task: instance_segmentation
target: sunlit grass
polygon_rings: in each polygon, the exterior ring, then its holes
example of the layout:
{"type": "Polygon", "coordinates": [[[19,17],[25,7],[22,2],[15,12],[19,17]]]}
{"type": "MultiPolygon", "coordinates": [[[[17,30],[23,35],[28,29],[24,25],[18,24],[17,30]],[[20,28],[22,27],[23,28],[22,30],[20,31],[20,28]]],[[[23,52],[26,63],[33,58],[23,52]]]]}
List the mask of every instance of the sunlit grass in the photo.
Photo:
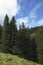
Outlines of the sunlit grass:
{"type": "Polygon", "coordinates": [[[8,54],[2,53],[0,53],[0,65],[41,65],[37,63],[35,63],[33,62],[19,57],[15,55],[8,54]]]}

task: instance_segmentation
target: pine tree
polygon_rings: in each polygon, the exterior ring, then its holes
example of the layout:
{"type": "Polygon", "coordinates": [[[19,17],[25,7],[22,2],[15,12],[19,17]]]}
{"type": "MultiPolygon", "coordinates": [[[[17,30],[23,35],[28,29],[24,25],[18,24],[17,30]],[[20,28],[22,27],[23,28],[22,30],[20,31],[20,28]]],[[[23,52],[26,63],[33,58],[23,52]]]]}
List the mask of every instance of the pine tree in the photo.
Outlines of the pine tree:
{"type": "Polygon", "coordinates": [[[2,31],[2,26],[0,24],[0,52],[2,49],[1,48],[1,44],[3,43],[1,43],[2,31]]]}
{"type": "Polygon", "coordinates": [[[25,58],[29,59],[30,54],[29,50],[30,52],[30,38],[29,29],[26,28],[23,22],[19,29],[19,39],[18,37],[19,41],[19,47],[21,51],[21,56],[23,56],[25,58]]]}
{"type": "Polygon", "coordinates": [[[32,48],[31,53],[32,51],[32,59],[34,62],[38,62],[37,51],[37,46],[35,36],[32,38],[31,44],[32,42],[31,46],[32,48]]]}
{"type": "Polygon", "coordinates": [[[37,54],[38,58],[38,62],[42,65],[43,65],[43,28],[39,28],[39,29],[37,33],[36,39],[37,43],[37,47],[38,55],[37,54]]]}
{"type": "Polygon", "coordinates": [[[1,41],[2,29],[1,24],[0,26],[0,43],[1,45],[1,41]]]}
{"type": "Polygon", "coordinates": [[[16,54],[16,50],[17,40],[17,31],[16,22],[14,16],[13,16],[10,22],[10,29],[9,27],[10,31],[10,40],[9,44],[10,42],[9,48],[9,52],[12,54],[16,54]]]}
{"type": "Polygon", "coordinates": [[[8,49],[9,43],[9,19],[7,15],[6,14],[4,21],[2,32],[2,46],[3,52],[9,52],[9,47],[8,49]]]}

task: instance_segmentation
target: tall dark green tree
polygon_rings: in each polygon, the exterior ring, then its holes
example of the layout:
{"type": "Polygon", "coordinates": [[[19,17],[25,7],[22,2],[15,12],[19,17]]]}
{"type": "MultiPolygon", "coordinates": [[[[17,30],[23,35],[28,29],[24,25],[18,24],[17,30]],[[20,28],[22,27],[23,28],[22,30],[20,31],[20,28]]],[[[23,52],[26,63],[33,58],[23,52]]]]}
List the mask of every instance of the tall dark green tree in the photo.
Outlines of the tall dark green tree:
{"type": "Polygon", "coordinates": [[[26,28],[24,24],[23,22],[19,29],[19,39],[18,37],[19,41],[19,47],[21,51],[21,56],[23,56],[25,58],[29,59],[30,55],[30,50],[31,50],[30,46],[30,40],[29,29],[26,28]],[[30,48],[30,49],[29,49],[29,48],[30,48]]]}
{"type": "Polygon", "coordinates": [[[9,41],[10,45],[9,48],[10,46],[9,51],[9,52],[13,54],[16,54],[16,50],[17,42],[17,31],[16,22],[14,16],[13,16],[10,22],[10,29],[9,27],[10,31],[10,43],[9,41]]]}
{"type": "Polygon", "coordinates": [[[2,31],[2,26],[0,24],[0,52],[1,50],[1,43],[2,31]]]}
{"type": "Polygon", "coordinates": [[[0,43],[1,45],[1,41],[2,29],[1,24],[0,26],[0,43]]]}
{"type": "Polygon", "coordinates": [[[31,59],[35,62],[38,62],[37,51],[37,46],[35,36],[32,38],[31,44],[32,50],[31,49],[32,55],[31,53],[32,57],[31,59]]]}
{"type": "Polygon", "coordinates": [[[37,38],[36,42],[37,40],[37,45],[38,57],[38,62],[42,64],[40,65],[43,65],[43,28],[39,28],[39,31],[38,29],[36,40],[37,38]]]}
{"type": "Polygon", "coordinates": [[[9,50],[8,46],[9,44],[9,18],[6,14],[4,21],[2,32],[2,48],[4,52],[8,52],[9,50]]]}

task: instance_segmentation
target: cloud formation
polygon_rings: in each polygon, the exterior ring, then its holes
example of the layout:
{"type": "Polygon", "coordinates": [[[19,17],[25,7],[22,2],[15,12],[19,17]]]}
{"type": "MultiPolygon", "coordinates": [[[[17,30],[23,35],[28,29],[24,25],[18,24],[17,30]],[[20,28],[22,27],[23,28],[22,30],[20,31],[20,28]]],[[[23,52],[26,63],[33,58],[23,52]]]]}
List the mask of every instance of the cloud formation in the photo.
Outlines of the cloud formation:
{"type": "Polygon", "coordinates": [[[39,9],[42,5],[42,3],[40,3],[35,6],[34,7],[31,11],[29,15],[29,16],[31,19],[36,18],[37,13],[37,9],[38,11],[39,9]]]}
{"type": "Polygon", "coordinates": [[[1,0],[0,3],[0,24],[3,24],[4,17],[7,13],[10,19],[13,15],[14,15],[16,19],[18,27],[23,21],[25,23],[26,27],[29,26],[30,28],[33,27],[40,25],[42,25],[43,23],[43,22],[40,22],[43,21],[43,15],[42,17],[43,13],[42,15],[43,7],[43,2],[41,0],[39,3],[39,0],[37,4],[37,1],[32,0],[34,1],[30,0],[24,0],[26,1],[22,0],[1,0]],[[18,2],[19,2],[19,3],[18,4],[18,2]],[[34,6],[33,7],[33,5],[34,5],[34,6]],[[40,20],[39,19],[40,17],[40,20]]]}
{"type": "Polygon", "coordinates": [[[39,26],[43,25],[43,18],[42,18],[38,21],[37,21],[36,25],[38,26],[39,24],[39,26]]]}
{"type": "Polygon", "coordinates": [[[29,17],[25,17],[23,18],[18,18],[17,20],[17,24],[18,26],[22,24],[24,21],[24,23],[27,28],[28,24],[27,24],[29,21],[29,17]]]}
{"type": "Polygon", "coordinates": [[[28,16],[22,18],[22,17],[17,19],[17,23],[20,25],[23,21],[25,25],[31,27],[29,28],[34,27],[36,26],[35,22],[37,17],[37,11],[41,6],[40,2],[39,4],[36,5],[30,12],[28,16]]]}
{"type": "MultiPolygon", "coordinates": [[[[0,18],[1,21],[1,19],[2,17],[2,20],[3,18],[6,14],[8,14],[9,17],[12,17],[14,15],[15,16],[18,12],[20,8],[20,7],[17,2],[17,0],[1,0],[0,3],[0,15],[1,18],[0,18]]],[[[0,22],[0,23],[1,23],[2,22],[0,22]]]]}

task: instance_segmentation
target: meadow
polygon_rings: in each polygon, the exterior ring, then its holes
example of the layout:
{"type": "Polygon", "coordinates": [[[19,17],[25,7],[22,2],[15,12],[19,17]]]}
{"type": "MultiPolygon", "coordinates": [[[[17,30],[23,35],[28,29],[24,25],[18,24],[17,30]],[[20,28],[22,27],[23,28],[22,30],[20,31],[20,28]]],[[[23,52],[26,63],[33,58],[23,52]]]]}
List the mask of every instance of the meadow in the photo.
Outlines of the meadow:
{"type": "Polygon", "coordinates": [[[40,64],[33,62],[32,61],[21,58],[15,55],[8,54],[4,53],[0,53],[0,65],[40,65],[40,64]]]}

